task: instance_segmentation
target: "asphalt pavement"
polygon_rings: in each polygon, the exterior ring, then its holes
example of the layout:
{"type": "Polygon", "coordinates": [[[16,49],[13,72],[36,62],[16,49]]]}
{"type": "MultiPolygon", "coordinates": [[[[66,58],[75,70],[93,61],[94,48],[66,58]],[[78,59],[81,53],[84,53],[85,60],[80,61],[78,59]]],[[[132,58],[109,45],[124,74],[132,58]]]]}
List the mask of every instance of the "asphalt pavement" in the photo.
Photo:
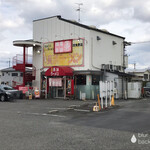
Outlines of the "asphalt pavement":
{"type": "Polygon", "coordinates": [[[0,102],[0,150],[68,150],[136,150],[150,150],[150,122],[149,118],[150,114],[150,99],[130,100],[118,100],[114,102],[118,107],[113,108],[104,110],[99,112],[91,112],[91,106],[96,102],[91,100],[87,101],[73,100],[64,100],[59,99],[55,100],[17,100],[13,102],[0,102]]]}

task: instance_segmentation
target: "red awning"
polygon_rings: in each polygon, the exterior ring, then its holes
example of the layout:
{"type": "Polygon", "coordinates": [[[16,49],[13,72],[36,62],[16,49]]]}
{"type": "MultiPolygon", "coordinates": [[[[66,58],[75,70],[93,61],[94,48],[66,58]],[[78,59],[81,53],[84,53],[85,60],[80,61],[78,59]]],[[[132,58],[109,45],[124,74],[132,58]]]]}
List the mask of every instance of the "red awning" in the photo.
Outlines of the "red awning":
{"type": "Polygon", "coordinates": [[[64,67],[56,66],[52,66],[54,67],[50,67],[45,73],[45,76],[73,76],[73,69],[69,67],[64,67]]]}

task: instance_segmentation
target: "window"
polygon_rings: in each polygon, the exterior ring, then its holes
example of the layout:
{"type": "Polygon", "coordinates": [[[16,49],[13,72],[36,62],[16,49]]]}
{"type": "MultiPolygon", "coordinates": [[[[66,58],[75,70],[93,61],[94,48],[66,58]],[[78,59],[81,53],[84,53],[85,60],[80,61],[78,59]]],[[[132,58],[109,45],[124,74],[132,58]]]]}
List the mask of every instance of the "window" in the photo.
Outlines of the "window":
{"type": "Polygon", "coordinates": [[[4,90],[15,90],[11,87],[4,87],[4,90]]]}
{"type": "Polygon", "coordinates": [[[20,73],[20,76],[23,77],[23,73],[20,73]]]}
{"type": "Polygon", "coordinates": [[[4,73],[2,73],[2,76],[4,76],[4,73]]]}
{"type": "Polygon", "coordinates": [[[92,75],[92,85],[99,85],[100,77],[100,75],[92,75]]]}
{"type": "Polygon", "coordinates": [[[12,73],[12,76],[18,76],[18,73],[12,73]]]}
{"type": "Polygon", "coordinates": [[[148,74],[144,74],[144,79],[147,80],[148,78],[148,74]]]}
{"type": "Polygon", "coordinates": [[[77,85],[86,85],[86,75],[77,75],[76,77],[76,81],[77,85]]]}

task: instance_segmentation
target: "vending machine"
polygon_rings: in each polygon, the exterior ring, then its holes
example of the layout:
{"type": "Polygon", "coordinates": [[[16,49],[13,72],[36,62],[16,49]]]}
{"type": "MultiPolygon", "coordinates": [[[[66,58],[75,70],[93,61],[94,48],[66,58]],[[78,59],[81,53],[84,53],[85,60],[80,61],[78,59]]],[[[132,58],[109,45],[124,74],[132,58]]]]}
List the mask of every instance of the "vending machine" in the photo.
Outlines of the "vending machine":
{"type": "Polygon", "coordinates": [[[67,82],[67,95],[74,95],[74,80],[72,79],[68,79],[67,82]]]}

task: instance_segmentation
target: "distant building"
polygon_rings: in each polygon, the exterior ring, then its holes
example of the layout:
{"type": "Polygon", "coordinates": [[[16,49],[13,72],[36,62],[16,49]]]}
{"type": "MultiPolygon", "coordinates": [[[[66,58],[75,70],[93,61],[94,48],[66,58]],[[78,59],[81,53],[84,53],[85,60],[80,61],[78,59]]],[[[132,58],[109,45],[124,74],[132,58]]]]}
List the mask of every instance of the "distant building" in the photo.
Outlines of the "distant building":
{"type": "MultiPolygon", "coordinates": [[[[13,87],[17,85],[21,85],[23,81],[23,73],[19,71],[16,71],[14,68],[10,67],[11,68],[2,69],[1,72],[1,84],[6,84],[13,87]]],[[[29,73],[33,71],[30,69],[26,69],[26,72],[30,72],[29,73]]]]}
{"type": "Polygon", "coordinates": [[[135,69],[131,70],[128,70],[127,73],[134,75],[131,80],[134,81],[150,81],[150,69],[135,69]]]}

